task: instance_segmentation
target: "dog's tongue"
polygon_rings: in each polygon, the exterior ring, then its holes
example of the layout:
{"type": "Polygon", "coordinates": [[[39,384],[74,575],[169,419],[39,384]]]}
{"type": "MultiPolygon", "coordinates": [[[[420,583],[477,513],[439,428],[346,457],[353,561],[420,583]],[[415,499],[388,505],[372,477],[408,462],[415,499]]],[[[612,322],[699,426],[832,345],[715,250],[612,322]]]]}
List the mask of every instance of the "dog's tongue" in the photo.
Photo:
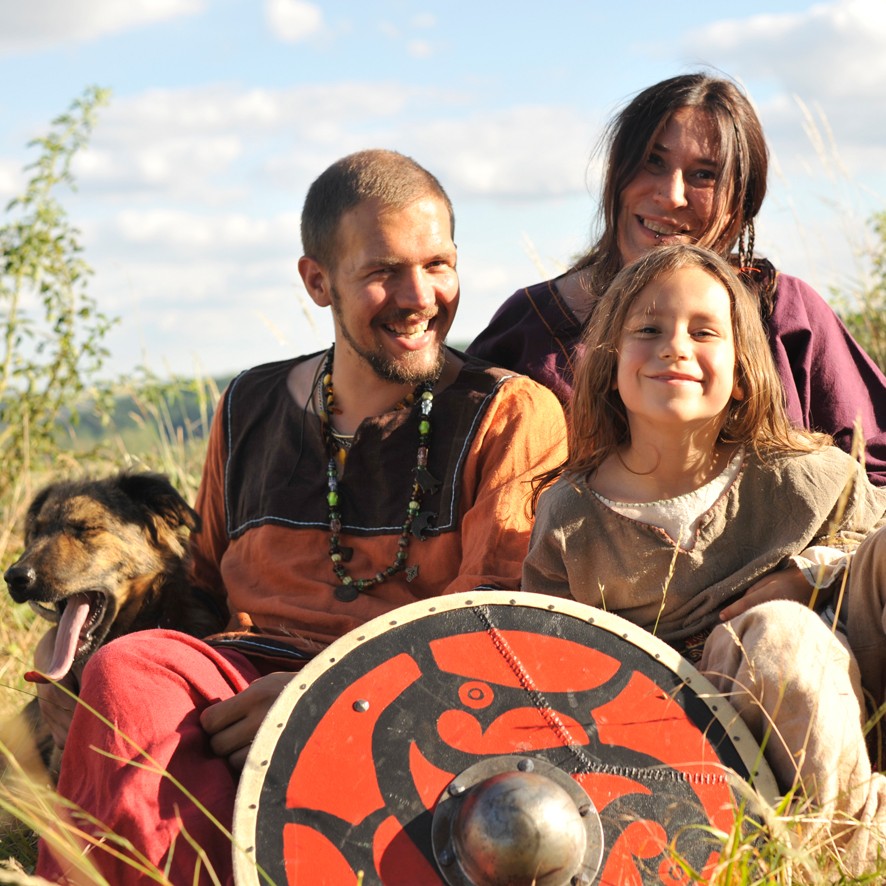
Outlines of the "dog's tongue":
{"type": "Polygon", "coordinates": [[[89,597],[85,594],[78,594],[68,600],[58,625],[52,661],[45,673],[46,677],[52,680],[59,680],[66,676],[72,665],[80,640],[80,633],[88,617],[90,609],[89,597]]]}

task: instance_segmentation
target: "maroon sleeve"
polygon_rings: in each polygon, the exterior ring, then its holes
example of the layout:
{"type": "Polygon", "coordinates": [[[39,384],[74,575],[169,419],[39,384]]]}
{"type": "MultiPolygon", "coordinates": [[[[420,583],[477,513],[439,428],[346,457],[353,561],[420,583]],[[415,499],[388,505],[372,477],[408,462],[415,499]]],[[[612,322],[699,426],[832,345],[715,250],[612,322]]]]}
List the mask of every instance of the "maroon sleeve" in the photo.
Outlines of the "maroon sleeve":
{"type": "Polygon", "coordinates": [[[854,423],[859,418],[866,443],[866,470],[875,485],[886,485],[886,377],[850,334],[838,317],[819,294],[801,280],[787,275],[779,275],[774,310],[768,322],[771,349],[785,390],[788,413],[791,420],[808,428],[831,434],[840,448],[851,452],[854,423]]]}
{"type": "Polygon", "coordinates": [[[467,349],[469,355],[527,376],[551,390],[563,404],[567,402],[572,392],[573,368],[578,352],[581,327],[558,296],[555,281],[548,281],[517,291],[501,305],[486,328],[475,339],[467,349]]]}

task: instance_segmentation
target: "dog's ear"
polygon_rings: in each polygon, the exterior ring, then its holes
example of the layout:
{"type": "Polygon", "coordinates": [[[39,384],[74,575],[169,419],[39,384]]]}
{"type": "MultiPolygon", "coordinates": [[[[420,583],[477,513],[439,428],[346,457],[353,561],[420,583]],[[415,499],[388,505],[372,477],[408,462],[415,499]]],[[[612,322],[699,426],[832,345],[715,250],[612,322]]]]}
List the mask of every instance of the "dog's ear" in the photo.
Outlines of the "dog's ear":
{"type": "Polygon", "coordinates": [[[134,474],[121,474],[117,479],[118,486],[128,497],[141,507],[160,518],[173,528],[183,527],[196,532],[200,527],[200,518],[196,511],[191,508],[165,475],[149,472],[134,474]]]}

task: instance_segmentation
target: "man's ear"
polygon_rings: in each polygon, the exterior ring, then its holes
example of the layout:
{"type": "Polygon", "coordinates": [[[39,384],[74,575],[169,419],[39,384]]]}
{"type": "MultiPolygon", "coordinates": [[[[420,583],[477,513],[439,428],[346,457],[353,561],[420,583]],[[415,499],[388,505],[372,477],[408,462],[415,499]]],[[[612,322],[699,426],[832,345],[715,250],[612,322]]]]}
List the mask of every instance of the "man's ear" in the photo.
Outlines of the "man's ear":
{"type": "Polygon", "coordinates": [[[307,291],[313,301],[320,307],[328,307],[332,304],[331,293],[332,287],[330,277],[326,269],[314,259],[303,255],[298,261],[298,270],[307,291]]]}

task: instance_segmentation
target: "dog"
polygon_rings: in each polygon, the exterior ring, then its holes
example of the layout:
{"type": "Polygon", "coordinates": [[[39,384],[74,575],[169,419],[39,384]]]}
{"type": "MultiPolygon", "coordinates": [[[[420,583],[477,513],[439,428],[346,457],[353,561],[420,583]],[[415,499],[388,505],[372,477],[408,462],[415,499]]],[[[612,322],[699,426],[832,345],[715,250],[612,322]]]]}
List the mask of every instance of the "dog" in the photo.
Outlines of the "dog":
{"type": "MultiPolygon", "coordinates": [[[[226,617],[214,603],[188,584],[186,551],[187,533],[199,530],[200,518],[164,475],[149,472],[133,473],[123,472],[106,478],[63,481],[51,484],[37,494],[26,511],[23,554],[3,574],[14,602],[27,603],[41,616],[57,626],[52,661],[41,672],[33,671],[24,676],[32,682],[61,681],[76,687],[87,659],[104,643],[131,632],[156,627],[173,628],[203,638],[224,629],[226,617]]],[[[53,775],[58,761],[52,751],[52,739],[35,698],[23,712],[42,755],[53,775]]]]}

